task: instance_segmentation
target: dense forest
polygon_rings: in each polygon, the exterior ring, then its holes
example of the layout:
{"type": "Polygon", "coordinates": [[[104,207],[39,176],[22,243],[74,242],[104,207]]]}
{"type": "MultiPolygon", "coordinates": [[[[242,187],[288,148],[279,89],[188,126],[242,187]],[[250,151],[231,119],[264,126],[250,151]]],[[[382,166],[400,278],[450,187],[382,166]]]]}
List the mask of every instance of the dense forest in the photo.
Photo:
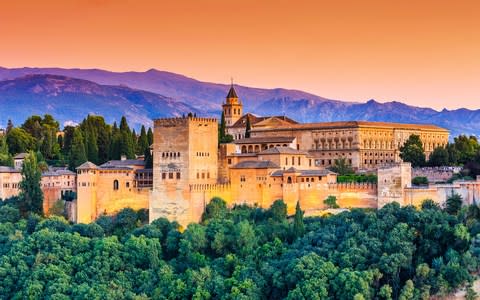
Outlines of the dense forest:
{"type": "Polygon", "coordinates": [[[215,198],[207,206],[201,223],[182,228],[176,223],[160,218],[146,225],[147,211],[122,210],[115,216],[103,216],[91,224],[70,224],[57,215],[46,219],[34,214],[22,219],[14,203],[4,202],[0,210],[0,298],[7,299],[283,299],[428,299],[429,295],[446,295],[461,287],[467,287],[469,299],[475,299],[475,294],[468,286],[480,268],[480,209],[475,206],[452,210],[443,210],[431,201],[425,201],[420,209],[390,204],[379,210],[355,209],[335,215],[305,218],[298,204],[295,216],[287,217],[284,201],[278,200],[268,209],[240,206],[228,209],[223,200],[215,198]]]}
{"type": "Polygon", "coordinates": [[[97,164],[101,164],[109,160],[118,159],[123,155],[132,159],[139,155],[144,155],[147,166],[151,166],[151,153],[149,148],[153,141],[153,130],[142,125],[139,134],[129,127],[126,118],[122,117],[119,126],[116,122],[112,125],[106,123],[103,117],[99,116],[89,115],[77,126],[65,126],[62,130],[63,134],[58,134],[60,130],[59,123],[50,115],[46,114],[42,117],[34,115],[28,118],[24,123],[17,127],[9,120],[5,134],[0,140],[0,165],[12,165],[12,156],[18,153],[33,151],[38,153],[39,160],[44,160],[48,165],[67,166],[72,170],[87,160],[97,164]]]}

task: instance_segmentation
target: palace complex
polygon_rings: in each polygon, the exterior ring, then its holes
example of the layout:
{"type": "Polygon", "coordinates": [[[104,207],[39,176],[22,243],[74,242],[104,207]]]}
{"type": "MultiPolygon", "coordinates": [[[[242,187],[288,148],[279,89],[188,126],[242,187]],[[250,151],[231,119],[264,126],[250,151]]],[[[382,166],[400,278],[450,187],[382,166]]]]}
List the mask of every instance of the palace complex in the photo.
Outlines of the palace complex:
{"type": "MultiPolygon", "coordinates": [[[[322,201],[329,196],[335,196],[340,207],[345,208],[354,207],[377,208],[394,201],[404,205],[418,205],[425,199],[431,199],[443,205],[447,197],[454,191],[462,195],[465,203],[475,203],[480,196],[480,180],[456,182],[452,184],[438,184],[419,188],[411,187],[412,170],[409,163],[403,163],[399,155],[399,149],[412,134],[420,135],[427,157],[436,147],[446,145],[449,137],[449,131],[434,125],[355,121],[315,123],[302,124],[285,116],[260,117],[250,113],[244,114],[242,103],[232,85],[222,106],[225,119],[227,133],[233,136],[233,142],[218,145],[218,119],[189,116],[184,117],[154,119],[153,169],[145,169],[144,161],[123,159],[109,162],[98,166],[90,162],[78,166],[75,182],[77,196],[71,217],[73,221],[87,223],[104,214],[112,214],[125,207],[149,209],[149,221],[162,217],[177,221],[184,226],[191,222],[198,222],[208,202],[214,197],[221,197],[228,205],[245,204],[268,208],[276,199],[283,199],[287,205],[289,213],[293,213],[297,200],[307,215],[315,215],[327,208],[322,201]],[[358,172],[377,173],[378,183],[337,183],[337,174],[328,170],[337,158],[343,158],[358,172]],[[252,130],[246,134],[247,123],[252,130]]],[[[11,174],[10,184],[17,183],[22,179],[18,171],[0,169],[0,179],[3,183],[0,197],[5,198],[16,193],[6,189],[5,172],[11,174]]],[[[42,185],[48,184],[66,191],[64,182],[42,178],[42,185]]],[[[45,178],[53,178],[53,173],[45,173],[45,178]]],[[[66,173],[58,176],[76,176],[66,173]]]]}

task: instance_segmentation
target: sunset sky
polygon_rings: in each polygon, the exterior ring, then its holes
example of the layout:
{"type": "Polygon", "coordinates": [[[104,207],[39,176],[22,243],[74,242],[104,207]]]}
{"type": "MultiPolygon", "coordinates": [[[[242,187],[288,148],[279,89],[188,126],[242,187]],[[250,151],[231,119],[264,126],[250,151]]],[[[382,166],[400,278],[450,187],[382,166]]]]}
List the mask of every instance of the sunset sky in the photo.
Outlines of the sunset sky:
{"type": "Polygon", "coordinates": [[[116,71],[143,71],[152,68],[178,73],[204,81],[228,83],[232,76],[239,85],[271,88],[280,87],[304,90],[327,98],[363,102],[373,98],[381,102],[396,100],[410,104],[438,108],[480,108],[480,1],[302,1],[232,0],[116,1],[102,0],[14,1],[0,0],[0,67],[57,67],[98,68],[116,71]]]}

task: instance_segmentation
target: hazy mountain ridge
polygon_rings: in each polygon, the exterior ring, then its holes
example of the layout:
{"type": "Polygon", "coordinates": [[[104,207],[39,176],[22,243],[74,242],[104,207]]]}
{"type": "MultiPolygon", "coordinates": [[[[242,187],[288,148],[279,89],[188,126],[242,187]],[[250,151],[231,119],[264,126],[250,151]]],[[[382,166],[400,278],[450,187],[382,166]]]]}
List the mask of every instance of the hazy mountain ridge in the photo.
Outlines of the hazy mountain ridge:
{"type": "Polygon", "coordinates": [[[89,114],[95,114],[104,116],[108,122],[119,121],[122,115],[126,116],[131,124],[136,127],[142,124],[151,125],[152,118],[171,116],[180,116],[185,113],[192,112],[199,112],[197,109],[168,97],[153,93],[122,86],[114,86],[102,85],[86,80],[57,75],[27,75],[11,80],[0,81],[0,121],[2,125],[9,119],[13,120],[14,124],[20,124],[29,116],[34,114],[41,115],[49,113],[62,123],[69,121],[79,122],[89,114]]]}
{"type": "MultiPolygon", "coordinates": [[[[30,99],[32,103],[24,101],[19,113],[23,116],[25,111],[34,111],[38,113],[47,110],[61,120],[69,119],[77,121],[76,117],[83,118],[88,111],[86,106],[95,108],[95,113],[102,114],[108,119],[118,119],[123,114],[127,115],[133,124],[145,123],[152,118],[165,116],[178,115],[192,111],[209,115],[219,116],[229,85],[203,82],[178,74],[151,69],[145,72],[113,72],[96,69],[26,68],[8,69],[0,67],[0,80],[10,79],[9,83],[25,81],[25,74],[52,74],[87,80],[89,88],[82,91],[82,87],[64,87],[62,94],[56,96],[48,89],[26,90],[20,83],[10,87],[10,93],[22,95],[21,99],[30,99]],[[53,97],[59,97],[65,102],[69,100],[66,96],[73,97],[77,103],[87,103],[83,106],[72,108],[73,113],[69,117],[69,112],[56,102],[48,103],[53,97]],[[34,105],[37,96],[45,102],[43,106],[34,105]]],[[[328,99],[297,90],[254,88],[234,85],[244,104],[244,111],[262,115],[285,114],[301,122],[363,120],[414,123],[432,123],[450,129],[453,136],[462,133],[480,135],[480,110],[457,109],[437,111],[433,109],[410,106],[397,101],[382,103],[371,100],[365,103],[340,101],[328,99]]],[[[0,112],[0,124],[5,124],[6,118],[16,116],[8,110],[0,112]]],[[[4,104],[9,99],[0,87],[0,103],[4,104]]],[[[1,82],[0,86],[5,86],[5,82],[1,82]]],[[[21,117],[20,122],[25,118],[21,117]]]]}

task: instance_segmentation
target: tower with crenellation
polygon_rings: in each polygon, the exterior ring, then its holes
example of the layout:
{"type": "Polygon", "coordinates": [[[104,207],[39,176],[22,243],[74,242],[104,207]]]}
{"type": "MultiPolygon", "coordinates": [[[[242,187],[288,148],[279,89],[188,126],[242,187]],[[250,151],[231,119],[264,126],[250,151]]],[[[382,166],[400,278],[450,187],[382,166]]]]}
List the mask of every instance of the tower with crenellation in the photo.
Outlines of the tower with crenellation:
{"type": "Polygon", "coordinates": [[[154,220],[160,217],[165,217],[171,220],[176,220],[181,224],[187,224],[193,221],[197,221],[198,216],[202,213],[205,205],[204,201],[196,202],[191,200],[190,185],[211,185],[217,183],[218,173],[218,121],[214,118],[205,118],[188,116],[181,118],[162,118],[154,121],[153,170],[153,188],[150,203],[150,221],[154,220]]]}

